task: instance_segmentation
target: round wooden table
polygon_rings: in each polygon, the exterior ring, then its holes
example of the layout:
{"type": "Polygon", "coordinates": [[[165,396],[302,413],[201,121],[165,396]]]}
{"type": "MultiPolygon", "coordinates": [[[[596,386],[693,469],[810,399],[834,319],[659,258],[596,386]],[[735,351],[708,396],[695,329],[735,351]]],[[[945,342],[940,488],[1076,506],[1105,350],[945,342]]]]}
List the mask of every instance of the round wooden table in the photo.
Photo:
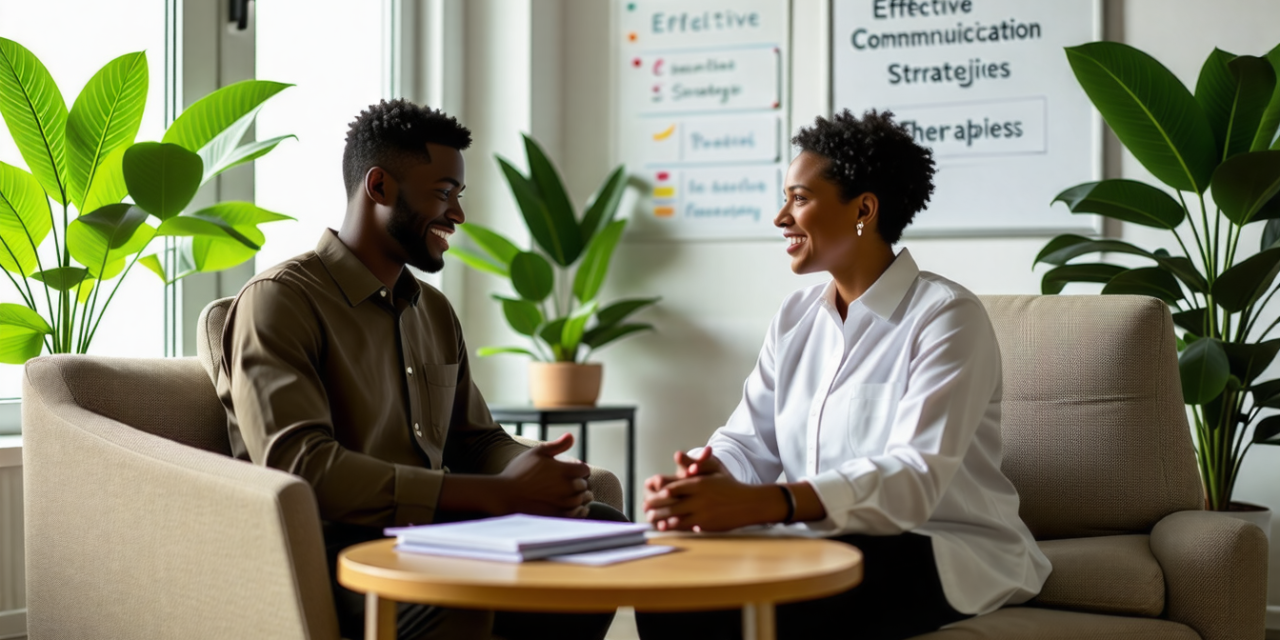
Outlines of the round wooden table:
{"type": "Polygon", "coordinates": [[[340,554],[337,580],[347,588],[367,595],[366,640],[393,640],[395,636],[395,602],[516,611],[565,612],[611,612],[624,605],[640,611],[684,611],[744,607],[744,635],[762,640],[774,639],[774,603],[806,600],[835,594],[857,585],[862,577],[862,557],[857,549],[842,543],[822,539],[722,537],[691,535],[657,537],[652,543],[679,547],[673,553],[602,567],[589,567],[543,561],[513,564],[396,552],[394,538],[352,546],[340,554]]]}

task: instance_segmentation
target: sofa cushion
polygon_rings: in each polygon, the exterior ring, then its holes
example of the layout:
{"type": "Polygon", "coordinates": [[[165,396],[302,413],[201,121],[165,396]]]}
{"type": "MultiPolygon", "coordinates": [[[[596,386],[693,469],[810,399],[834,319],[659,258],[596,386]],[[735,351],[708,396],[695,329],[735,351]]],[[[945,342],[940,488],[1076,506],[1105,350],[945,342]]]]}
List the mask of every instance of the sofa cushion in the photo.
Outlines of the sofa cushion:
{"type": "Polygon", "coordinates": [[[912,640],[1182,640],[1203,640],[1190,627],[1163,619],[1138,618],[1021,607],[1011,607],[957,623],[939,631],[917,637],[912,640]]]}
{"type": "Polygon", "coordinates": [[[1088,612],[1155,617],[1161,615],[1165,605],[1165,587],[1163,570],[1151,552],[1148,535],[1124,535],[1047,541],[1038,543],[1052,564],[1053,570],[1038,596],[1031,602],[1035,605],[1088,612]]]}

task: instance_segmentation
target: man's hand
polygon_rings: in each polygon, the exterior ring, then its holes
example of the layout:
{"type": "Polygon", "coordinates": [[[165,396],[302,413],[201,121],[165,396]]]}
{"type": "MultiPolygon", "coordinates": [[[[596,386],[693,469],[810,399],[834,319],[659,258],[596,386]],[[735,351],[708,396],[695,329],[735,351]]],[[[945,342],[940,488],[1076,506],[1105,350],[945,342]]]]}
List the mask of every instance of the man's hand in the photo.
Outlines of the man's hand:
{"type": "Polygon", "coordinates": [[[501,500],[504,512],[566,517],[585,517],[588,511],[587,506],[593,499],[586,480],[590,469],[585,463],[556,460],[555,456],[569,450],[573,444],[573,436],[566,433],[556,440],[540,444],[514,458],[498,477],[504,482],[501,500]]]}

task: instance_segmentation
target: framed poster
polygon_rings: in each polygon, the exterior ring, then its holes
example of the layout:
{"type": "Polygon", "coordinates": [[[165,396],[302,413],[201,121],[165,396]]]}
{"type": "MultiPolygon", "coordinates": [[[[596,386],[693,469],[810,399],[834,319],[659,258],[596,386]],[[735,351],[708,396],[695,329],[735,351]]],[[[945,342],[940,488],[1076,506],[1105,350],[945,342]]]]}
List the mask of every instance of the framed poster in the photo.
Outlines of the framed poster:
{"type": "Polygon", "coordinates": [[[1100,233],[1099,216],[1071,214],[1063,204],[1050,205],[1055,195],[1074,185],[1102,178],[1101,120],[1075,79],[1062,48],[1101,38],[1100,0],[1055,0],[1049,3],[1020,0],[833,0],[832,11],[832,113],[847,109],[858,115],[870,109],[891,110],[921,144],[932,148],[938,167],[932,200],[905,233],[909,236],[970,235],[1043,235],[1060,232],[1100,233]]]}
{"type": "Polygon", "coordinates": [[[638,204],[628,228],[631,237],[665,239],[777,238],[772,221],[782,204],[781,180],[790,156],[787,145],[789,4],[788,0],[620,0],[616,8],[619,34],[616,55],[619,158],[648,191],[638,204]]]}

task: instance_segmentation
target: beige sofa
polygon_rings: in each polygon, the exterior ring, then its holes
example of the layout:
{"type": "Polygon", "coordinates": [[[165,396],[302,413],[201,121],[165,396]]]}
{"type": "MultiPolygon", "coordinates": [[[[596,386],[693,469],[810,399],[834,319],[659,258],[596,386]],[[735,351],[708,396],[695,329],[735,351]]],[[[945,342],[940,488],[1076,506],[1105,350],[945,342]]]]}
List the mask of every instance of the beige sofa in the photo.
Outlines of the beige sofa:
{"type": "Polygon", "coordinates": [[[1173,326],[1167,306],[1152,298],[1129,296],[995,296],[983,298],[999,336],[1004,368],[1004,470],[1018,488],[1022,502],[1021,514],[1055,568],[1040,595],[1027,606],[1006,608],[917,639],[1081,640],[1132,639],[1171,640],[1263,640],[1267,583],[1267,540],[1258,527],[1223,515],[1203,511],[1203,495],[1178,378],[1173,326]]]}
{"type": "MultiPolygon", "coordinates": [[[[29,361],[25,369],[23,413],[26,566],[29,637],[33,640],[127,639],[338,639],[316,503],[308,485],[297,477],[230,458],[225,413],[204,366],[197,358],[141,359],[49,355],[29,361]]],[[[594,468],[589,480],[596,499],[622,509],[621,484],[609,471],[594,468]]],[[[207,365],[217,357],[201,346],[207,365]]]]}

